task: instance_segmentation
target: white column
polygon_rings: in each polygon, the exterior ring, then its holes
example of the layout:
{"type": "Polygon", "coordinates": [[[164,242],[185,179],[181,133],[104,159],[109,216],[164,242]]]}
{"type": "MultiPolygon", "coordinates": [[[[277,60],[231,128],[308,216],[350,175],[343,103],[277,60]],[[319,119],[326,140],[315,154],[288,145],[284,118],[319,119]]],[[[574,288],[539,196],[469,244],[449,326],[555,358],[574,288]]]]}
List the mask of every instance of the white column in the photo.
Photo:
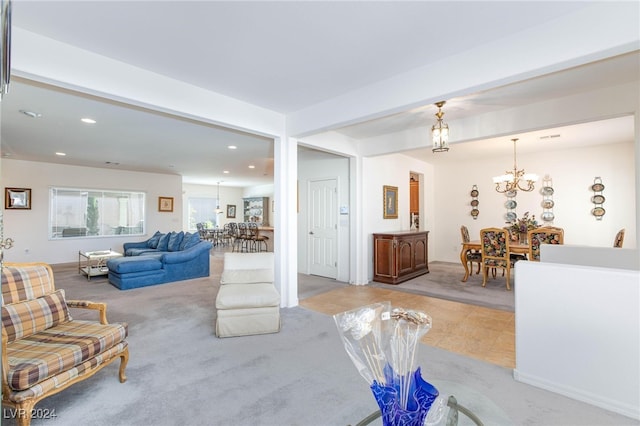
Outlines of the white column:
{"type": "Polygon", "coordinates": [[[274,142],[274,188],[275,208],[278,213],[275,217],[274,230],[275,273],[276,283],[281,293],[281,307],[292,307],[298,305],[297,252],[297,139],[288,138],[284,129],[281,138],[276,138],[274,142]]]}
{"type": "Polygon", "coordinates": [[[367,252],[367,238],[364,229],[364,222],[362,219],[364,216],[363,208],[364,204],[363,197],[363,176],[362,157],[360,155],[350,158],[350,230],[351,249],[350,252],[350,284],[363,285],[368,283],[368,259],[366,258],[367,252]]]}

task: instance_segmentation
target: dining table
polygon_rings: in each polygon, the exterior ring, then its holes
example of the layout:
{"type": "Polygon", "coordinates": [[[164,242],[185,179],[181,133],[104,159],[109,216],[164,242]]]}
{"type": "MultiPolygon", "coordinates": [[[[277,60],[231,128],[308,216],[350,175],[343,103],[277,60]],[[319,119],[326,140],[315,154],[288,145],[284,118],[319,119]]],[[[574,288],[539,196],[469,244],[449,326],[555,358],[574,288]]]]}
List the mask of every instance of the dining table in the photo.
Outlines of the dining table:
{"type": "MultiPolygon", "coordinates": [[[[460,255],[460,259],[463,266],[465,270],[465,275],[461,281],[466,282],[470,274],[466,253],[471,250],[481,251],[481,240],[472,240],[470,241],[461,243],[462,245],[460,255]]],[[[530,244],[523,244],[518,241],[509,244],[510,253],[528,255],[530,244]]]]}

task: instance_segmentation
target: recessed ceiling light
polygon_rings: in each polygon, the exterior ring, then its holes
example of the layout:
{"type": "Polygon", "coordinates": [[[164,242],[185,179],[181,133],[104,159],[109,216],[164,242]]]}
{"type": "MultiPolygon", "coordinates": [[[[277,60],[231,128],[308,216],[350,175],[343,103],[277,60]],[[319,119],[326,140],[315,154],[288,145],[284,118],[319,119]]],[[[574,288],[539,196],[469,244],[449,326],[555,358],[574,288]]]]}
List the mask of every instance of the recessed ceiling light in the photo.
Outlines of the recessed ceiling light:
{"type": "Polygon", "coordinates": [[[60,156],[66,156],[66,153],[62,152],[56,152],[55,155],[60,156]]]}
{"type": "Polygon", "coordinates": [[[19,110],[19,112],[31,118],[38,118],[42,117],[42,114],[40,113],[35,112],[26,110],[19,110]]]}
{"type": "Polygon", "coordinates": [[[227,170],[224,170],[223,172],[224,174],[228,174],[231,173],[227,170]]]}
{"type": "Polygon", "coordinates": [[[228,148],[228,149],[233,150],[237,149],[237,146],[233,145],[229,145],[228,148]]]}
{"type": "Polygon", "coordinates": [[[82,118],[81,121],[88,124],[95,124],[96,122],[96,121],[90,118],[82,118]]]}
{"type": "Polygon", "coordinates": [[[248,168],[253,169],[255,169],[255,165],[249,165],[248,168]]]}

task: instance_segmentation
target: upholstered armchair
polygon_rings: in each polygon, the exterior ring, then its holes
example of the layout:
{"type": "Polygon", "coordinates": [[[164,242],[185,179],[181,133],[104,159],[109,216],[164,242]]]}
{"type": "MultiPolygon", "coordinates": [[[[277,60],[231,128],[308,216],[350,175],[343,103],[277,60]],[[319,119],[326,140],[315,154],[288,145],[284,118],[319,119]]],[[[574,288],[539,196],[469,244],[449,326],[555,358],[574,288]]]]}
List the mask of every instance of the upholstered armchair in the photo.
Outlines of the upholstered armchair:
{"type": "Polygon", "coordinates": [[[480,232],[483,279],[482,287],[485,287],[488,277],[489,269],[503,269],[506,273],[506,284],[507,290],[510,290],[510,272],[515,260],[511,260],[509,246],[510,241],[508,229],[500,228],[483,228],[480,232]]]}
{"type": "Polygon", "coordinates": [[[625,231],[624,227],[623,229],[619,230],[615,238],[613,247],[616,248],[622,248],[624,239],[625,231]]]}
{"type": "MultiPolygon", "coordinates": [[[[472,274],[473,268],[473,263],[477,263],[477,269],[476,274],[479,274],[481,267],[481,263],[482,259],[481,252],[473,249],[466,252],[466,260],[469,264],[469,268],[472,274]]],[[[462,242],[466,243],[470,242],[470,238],[468,229],[466,226],[462,225],[460,229],[461,232],[462,242]]]]}
{"type": "Polygon", "coordinates": [[[560,245],[564,243],[563,236],[564,232],[562,228],[548,226],[546,227],[540,227],[528,231],[529,251],[529,261],[540,261],[540,246],[543,244],[553,244],[560,245]]]}

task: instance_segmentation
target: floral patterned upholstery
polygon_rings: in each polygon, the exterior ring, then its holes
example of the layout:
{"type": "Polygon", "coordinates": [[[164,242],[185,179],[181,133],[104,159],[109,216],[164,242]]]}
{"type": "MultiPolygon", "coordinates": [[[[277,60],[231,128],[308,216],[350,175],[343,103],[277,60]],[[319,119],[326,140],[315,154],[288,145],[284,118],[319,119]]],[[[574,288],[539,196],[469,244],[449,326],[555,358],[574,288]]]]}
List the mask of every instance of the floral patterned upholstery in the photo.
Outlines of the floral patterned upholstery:
{"type": "Polygon", "coordinates": [[[529,251],[529,260],[534,261],[540,261],[540,246],[543,244],[563,244],[563,229],[554,227],[541,227],[528,231],[529,251]]]}
{"type": "Polygon", "coordinates": [[[485,228],[480,231],[482,264],[483,270],[483,282],[482,286],[485,287],[488,276],[489,269],[496,268],[501,268],[505,270],[506,284],[507,290],[510,290],[510,271],[515,262],[510,258],[509,245],[509,230],[502,228],[485,228]]]}
{"type": "Polygon", "coordinates": [[[618,231],[615,238],[613,247],[616,248],[622,248],[623,246],[624,237],[625,233],[625,229],[622,229],[618,231]]]}
{"type": "MultiPolygon", "coordinates": [[[[471,271],[473,270],[473,263],[477,263],[477,269],[476,274],[480,273],[481,265],[481,252],[473,249],[471,250],[467,250],[466,255],[466,260],[469,264],[471,271]]],[[[470,238],[468,228],[464,225],[460,227],[462,242],[466,243],[470,242],[470,238]]]]}

